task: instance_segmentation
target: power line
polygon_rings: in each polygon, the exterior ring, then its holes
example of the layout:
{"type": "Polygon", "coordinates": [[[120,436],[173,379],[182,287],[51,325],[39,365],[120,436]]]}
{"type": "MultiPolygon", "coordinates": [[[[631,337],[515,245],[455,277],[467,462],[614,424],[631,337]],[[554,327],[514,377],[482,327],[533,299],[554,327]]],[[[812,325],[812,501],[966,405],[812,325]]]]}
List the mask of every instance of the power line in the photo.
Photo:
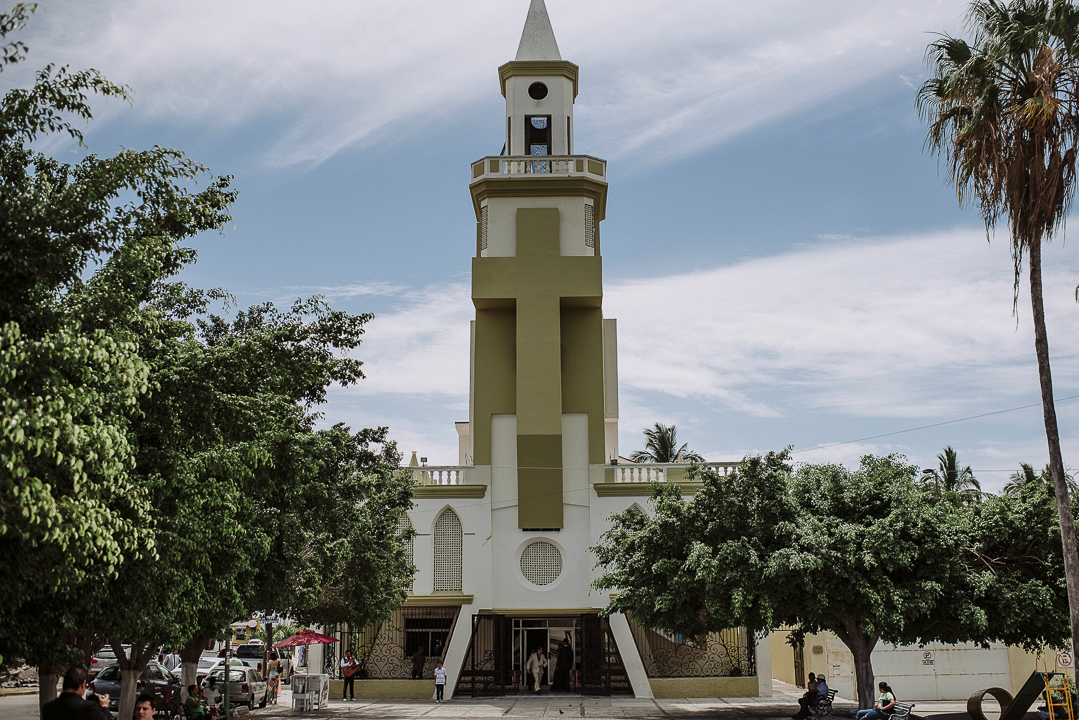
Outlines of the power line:
{"type": "MultiPolygon", "coordinates": [[[[792,454],[806,452],[885,437],[936,427],[963,422],[976,419],[1042,406],[1041,402],[1032,404],[980,414],[963,418],[935,423],[902,430],[874,435],[852,440],[838,442],[792,451],[792,454]]],[[[1056,399],[1053,402],[1058,403],[1079,398],[1079,394],[1056,399]]]]}

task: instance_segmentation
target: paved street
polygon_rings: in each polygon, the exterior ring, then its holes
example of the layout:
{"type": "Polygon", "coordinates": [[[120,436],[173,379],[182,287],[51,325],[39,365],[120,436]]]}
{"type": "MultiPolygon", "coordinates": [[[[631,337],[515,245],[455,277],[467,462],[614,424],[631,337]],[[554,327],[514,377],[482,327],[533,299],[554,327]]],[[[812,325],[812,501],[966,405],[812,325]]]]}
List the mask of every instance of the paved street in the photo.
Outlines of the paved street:
{"type": "MultiPolygon", "coordinates": [[[[582,717],[603,719],[672,718],[741,718],[786,720],[797,708],[796,698],[802,693],[795,688],[777,681],[774,685],[774,698],[710,699],[647,699],[568,696],[558,697],[511,697],[474,700],[470,698],[455,699],[443,704],[426,701],[393,700],[344,702],[334,699],[327,708],[299,713],[291,709],[290,693],[285,688],[278,705],[254,710],[251,720],[272,720],[276,718],[319,718],[346,720],[397,718],[491,718],[582,717]]],[[[0,720],[37,720],[36,694],[0,697],[0,720]]],[[[969,720],[963,701],[917,702],[916,715],[934,720],[969,720]]],[[[837,720],[844,720],[855,704],[838,698],[835,705],[837,720]]],[[[988,720],[995,720],[997,712],[986,712],[988,720]]]]}

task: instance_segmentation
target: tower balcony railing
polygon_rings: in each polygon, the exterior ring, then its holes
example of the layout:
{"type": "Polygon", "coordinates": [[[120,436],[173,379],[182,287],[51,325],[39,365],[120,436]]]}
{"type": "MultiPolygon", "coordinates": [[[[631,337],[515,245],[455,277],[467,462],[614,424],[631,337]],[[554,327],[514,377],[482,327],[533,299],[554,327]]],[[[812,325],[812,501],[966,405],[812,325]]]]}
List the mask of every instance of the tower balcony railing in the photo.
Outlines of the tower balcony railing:
{"type": "Polygon", "coordinates": [[[550,156],[531,155],[527,156],[495,156],[484,158],[472,164],[472,183],[485,179],[527,176],[577,177],[588,177],[605,181],[606,173],[606,161],[595,157],[579,155],[571,156],[550,156]]]}
{"type": "Polygon", "coordinates": [[[466,473],[470,468],[466,466],[423,466],[410,468],[412,472],[414,485],[419,486],[462,485],[467,484],[466,473]]]}
{"type": "MultiPolygon", "coordinates": [[[[685,470],[690,467],[690,463],[657,463],[653,464],[625,464],[607,465],[606,468],[614,470],[614,483],[650,483],[677,482],[683,479],[685,470]]],[[[734,473],[741,462],[704,462],[702,466],[716,471],[721,475],[728,475],[734,473]]]]}

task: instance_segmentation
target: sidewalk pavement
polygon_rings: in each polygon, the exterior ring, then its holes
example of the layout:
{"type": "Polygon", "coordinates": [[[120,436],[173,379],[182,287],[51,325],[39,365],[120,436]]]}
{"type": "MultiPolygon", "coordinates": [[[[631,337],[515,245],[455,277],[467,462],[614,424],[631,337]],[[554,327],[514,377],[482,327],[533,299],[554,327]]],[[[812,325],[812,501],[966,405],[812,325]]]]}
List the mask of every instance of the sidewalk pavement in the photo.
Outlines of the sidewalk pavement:
{"type": "MultiPolygon", "coordinates": [[[[649,718],[748,718],[760,720],[786,720],[798,710],[798,700],[804,691],[780,681],[773,681],[773,698],[698,698],[648,699],[617,696],[613,697],[582,696],[573,694],[487,698],[456,697],[440,705],[428,700],[370,700],[342,701],[334,698],[326,708],[302,712],[291,710],[291,699],[283,692],[278,705],[254,711],[259,720],[324,717],[328,720],[359,720],[363,718],[522,718],[552,717],[633,720],[649,718]]],[[[915,703],[915,716],[936,720],[968,720],[965,701],[924,701],[915,703]]],[[[846,720],[857,703],[837,697],[833,705],[835,720],[846,720]]],[[[995,719],[995,713],[986,712],[990,720],[995,719]]]]}
{"type": "MultiPolygon", "coordinates": [[[[633,720],[679,718],[728,718],[732,720],[787,720],[797,709],[797,699],[803,691],[774,680],[772,698],[639,699],[627,697],[593,697],[568,694],[477,699],[456,698],[439,705],[430,700],[361,700],[346,702],[334,699],[323,709],[301,712],[291,710],[291,695],[287,686],[283,687],[278,704],[255,710],[249,717],[253,720],[294,720],[301,718],[312,720],[350,720],[414,718],[436,719],[447,718],[582,718],[633,720]]],[[[969,720],[964,701],[917,701],[915,708],[915,716],[934,720],[969,720]]],[[[38,720],[36,696],[0,697],[0,720],[38,720]]],[[[835,720],[847,720],[856,703],[838,697],[834,703],[835,720]]],[[[997,713],[986,713],[993,720],[997,713]]]]}

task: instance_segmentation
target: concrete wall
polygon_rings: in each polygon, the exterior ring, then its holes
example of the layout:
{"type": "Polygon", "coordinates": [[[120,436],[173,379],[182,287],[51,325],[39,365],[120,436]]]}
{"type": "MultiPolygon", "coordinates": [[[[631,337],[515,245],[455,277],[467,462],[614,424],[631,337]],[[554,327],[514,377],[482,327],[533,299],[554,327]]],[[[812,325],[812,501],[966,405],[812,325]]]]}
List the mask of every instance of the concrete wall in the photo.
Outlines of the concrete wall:
{"type": "MultiPolygon", "coordinates": [[[[1037,656],[1024,650],[996,643],[985,649],[972,644],[947,645],[940,643],[931,643],[923,647],[878,644],[872,655],[875,678],[888,682],[902,701],[932,700],[964,700],[977,691],[992,687],[1002,687],[1015,694],[1038,665],[1037,656]]],[[[853,656],[835,635],[825,634],[807,636],[804,651],[805,673],[824,674],[830,687],[836,689],[841,697],[852,699],[856,697],[853,656]]],[[[771,641],[772,658],[771,673],[773,678],[794,684],[794,650],[785,642],[789,632],[780,631],[772,634],[771,641]]],[[[1055,664],[1055,651],[1047,651],[1046,657],[1051,670],[1055,664]]]]}

